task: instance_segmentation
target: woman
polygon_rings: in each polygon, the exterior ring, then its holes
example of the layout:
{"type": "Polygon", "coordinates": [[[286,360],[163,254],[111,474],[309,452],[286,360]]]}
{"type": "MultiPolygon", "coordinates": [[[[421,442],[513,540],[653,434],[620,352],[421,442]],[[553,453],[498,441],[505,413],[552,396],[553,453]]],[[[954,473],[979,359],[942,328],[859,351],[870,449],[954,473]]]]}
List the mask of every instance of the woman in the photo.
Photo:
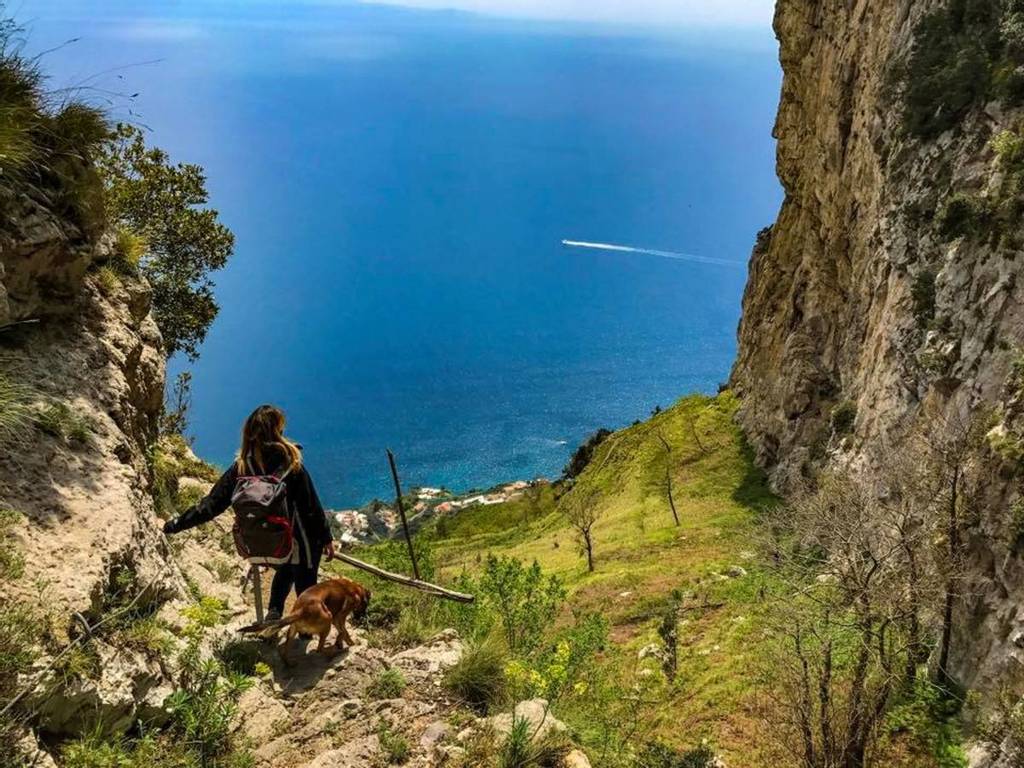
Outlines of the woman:
{"type": "Polygon", "coordinates": [[[290,562],[277,566],[273,580],[266,619],[275,620],[281,618],[288,593],[294,585],[296,596],[317,582],[321,552],[329,558],[334,557],[334,547],[327,518],[308,472],[303,465],[300,446],[284,437],[285,416],[281,410],[271,405],[262,405],[249,416],[244,424],[238,458],[217,482],[207,496],[180,516],[165,523],[163,531],[171,535],[209,521],[229,508],[238,477],[249,475],[287,475],[285,479],[287,503],[295,516],[295,545],[290,562]]]}

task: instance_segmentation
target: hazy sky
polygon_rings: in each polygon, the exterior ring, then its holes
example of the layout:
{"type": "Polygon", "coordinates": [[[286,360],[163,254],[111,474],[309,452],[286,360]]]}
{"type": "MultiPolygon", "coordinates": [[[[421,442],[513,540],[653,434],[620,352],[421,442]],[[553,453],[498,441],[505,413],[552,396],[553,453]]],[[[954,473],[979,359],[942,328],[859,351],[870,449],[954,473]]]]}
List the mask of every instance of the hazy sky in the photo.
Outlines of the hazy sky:
{"type": "Polygon", "coordinates": [[[564,19],[612,22],[728,26],[768,26],[771,21],[775,0],[392,0],[391,4],[429,8],[453,8],[497,15],[552,19],[564,19]]]}

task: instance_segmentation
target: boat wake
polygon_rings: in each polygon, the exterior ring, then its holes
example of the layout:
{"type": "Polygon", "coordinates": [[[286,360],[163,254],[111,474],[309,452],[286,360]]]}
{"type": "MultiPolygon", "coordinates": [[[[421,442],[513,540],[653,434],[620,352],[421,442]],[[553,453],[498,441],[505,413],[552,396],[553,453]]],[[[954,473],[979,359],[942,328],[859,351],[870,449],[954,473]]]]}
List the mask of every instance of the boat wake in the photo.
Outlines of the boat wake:
{"type": "Polygon", "coordinates": [[[664,258],[742,268],[744,263],[731,260],[685,253],[635,247],[622,245],[564,239],[560,242],[567,247],[585,248],[591,249],[658,256],[664,258]]]}

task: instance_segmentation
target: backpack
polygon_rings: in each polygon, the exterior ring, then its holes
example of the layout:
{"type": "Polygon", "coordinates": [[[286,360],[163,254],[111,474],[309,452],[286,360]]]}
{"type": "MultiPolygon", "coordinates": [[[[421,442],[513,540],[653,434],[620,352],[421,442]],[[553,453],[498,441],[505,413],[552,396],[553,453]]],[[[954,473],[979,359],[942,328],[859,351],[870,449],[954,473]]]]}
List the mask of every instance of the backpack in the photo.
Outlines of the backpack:
{"type": "Polygon", "coordinates": [[[235,516],[232,532],[238,554],[254,565],[277,565],[288,562],[291,558],[295,543],[292,515],[289,510],[285,480],[291,468],[278,477],[274,475],[238,476],[230,502],[235,516]]]}

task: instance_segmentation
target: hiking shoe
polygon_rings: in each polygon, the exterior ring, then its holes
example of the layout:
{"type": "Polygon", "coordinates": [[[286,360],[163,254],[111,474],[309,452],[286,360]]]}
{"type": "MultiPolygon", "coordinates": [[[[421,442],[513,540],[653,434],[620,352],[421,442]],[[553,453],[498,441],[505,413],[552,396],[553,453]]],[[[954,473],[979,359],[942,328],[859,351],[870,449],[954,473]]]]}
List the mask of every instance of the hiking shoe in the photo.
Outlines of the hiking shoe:
{"type": "Polygon", "coordinates": [[[282,614],[280,610],[274,609],[269,609],[265,616],[265,622],[279,621],[282,617],[282,614]]]}

